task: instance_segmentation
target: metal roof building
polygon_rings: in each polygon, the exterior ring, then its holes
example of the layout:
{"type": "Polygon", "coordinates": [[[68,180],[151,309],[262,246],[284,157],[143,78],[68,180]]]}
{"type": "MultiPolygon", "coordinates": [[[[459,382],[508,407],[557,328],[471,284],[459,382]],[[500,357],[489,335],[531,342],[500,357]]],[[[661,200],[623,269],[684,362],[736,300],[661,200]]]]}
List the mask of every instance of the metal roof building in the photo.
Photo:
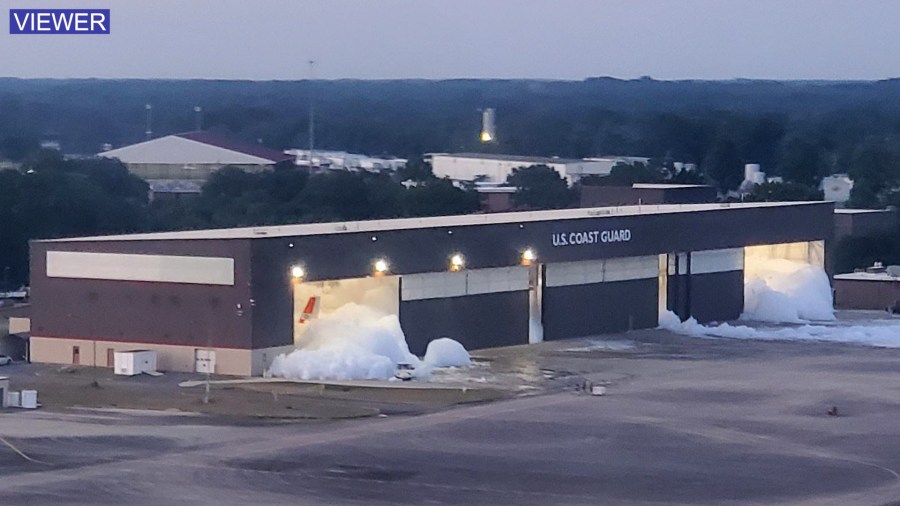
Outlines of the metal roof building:
{"type": "Polygon", "coordinates": [[[476,153],[435,153],[429,155],[434,174],[439,177],[446,177],[459,181],[471,181],[481,178],[497,183],[505,182],[514,169],[535,165],[546,165],[554,169],[571,184],[588,175],[608,175],[614,163],[604,159],[576,159],[476,153]]]}
{"type": "Polygon", "coordinates": [[[292,157],[283,153],[260,146],[241,142],[207,132],[191,132],[170,135],[99,153],[99,157],[119,159],[134,174],[147,180],[205,180],[213,172],[225,166],[234,166],[253,171],[265,170],[278,163],[290,161],[292,157]]]}

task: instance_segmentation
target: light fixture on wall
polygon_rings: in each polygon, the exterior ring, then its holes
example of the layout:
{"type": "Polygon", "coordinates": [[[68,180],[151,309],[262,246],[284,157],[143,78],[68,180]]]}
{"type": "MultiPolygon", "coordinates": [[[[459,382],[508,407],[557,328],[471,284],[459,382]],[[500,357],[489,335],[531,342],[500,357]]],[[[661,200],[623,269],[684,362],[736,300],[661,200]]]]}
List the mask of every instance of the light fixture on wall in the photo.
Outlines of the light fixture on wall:
{"type": "Polygon", "coordinates": [[[537,255],[535,251],[531,248],[527,248],[522,252],[521,257],[521,264],[525,266],[532,265],[537,259],[537,255]]]}
{"type": "Polygon", "coordinates": [[[385,274],[389,271],[389,263],[384,258],[379,258],[373,263],[374,271],[375,276],[381,276],[385,274]]]}
{"type": "Polygon", "coordinates": [[[305,276],[306,272],[303,266],[299,265],[292,265],[290,271],[290,273],[293,280],[297,282],[301,281],[305,276]]]}
{"type": "Polygon", "coordinates": [[[461,253],[454,253],[450,258],[450,270],[453,272],[457,272],[462,270],[465,266],[465,259],[461,253]]]}

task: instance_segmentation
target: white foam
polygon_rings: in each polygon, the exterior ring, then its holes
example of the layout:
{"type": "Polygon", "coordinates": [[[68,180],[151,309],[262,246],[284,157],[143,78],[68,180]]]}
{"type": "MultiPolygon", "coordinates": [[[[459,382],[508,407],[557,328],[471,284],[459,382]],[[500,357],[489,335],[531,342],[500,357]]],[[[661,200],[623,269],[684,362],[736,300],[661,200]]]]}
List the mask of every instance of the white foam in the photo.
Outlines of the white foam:
{"type": "Polygon", "coordinates": [[[726,323],[708,326],[699,324],[693,317],[683,322],[671,311],[664,312],[659,319],[659,327],[684,335],[699,337],[716,337],[742,339],[818,341],[855,343],[881,347],[900,347],[900,320],[878,320],[855,324],[835,324],[831,287],[826,272],[819,267],[788,260],[772,259],[755,262],[752,270],[748,270],[745,286],[745,310],[740,319],[783,324],[803,324],[769,327],[753,327],[745,325],[733,325],[726,323]]]}
{"type": "Polygon", "coordinates": [[[471,362],[469,354],[463,346],[458,342],[452,339],[444,337],[432,341],[428,344],[423,361],[430,366],[435,367],[455,367],[468,366],[471,362]]]}
{"type": "Polygon", "coordinates": [[[741,339],[814,341],[855,343],[879,347],[900,348],[900,320],[882,320],[853,325],[840,325],[836,324],[822,325],[804,325],[756,328],[744,325],[731,325],[727,323],[711,326],[700,325],[693,317],[682,323],[674,313],[668,312],[670,314],[660,318],[660,327],[679,334],[697,337],[715,337],[741,339]]]}
{"type": "Polygon", "coordinates": [[[744,293],[745,310],[740,319],[780,323],[798,323],[813,320],[823,321],[834,320],[833,301],[830,283],[826,272],[820,267],[800,262],[780,259],[756,260],[752,265],[752,269],[747,269],[744,293]]]}
{"type": "Polygon", "coordinates": [[[413,365],[412,377],[426,379],[434,367],[440,367],[468,365],[469,355],[460,343],[445,337],[429,343],[428,352],[424,362],[410,352],[397,315],[385,314],[363,305],[348,303],[334,311],[309,322],[309,326],[299,339],[295,351],[277,356],[266,374],[270,376],[306,380],[388,380],[393,378],[398,364],[404,363],[413,365]]]}

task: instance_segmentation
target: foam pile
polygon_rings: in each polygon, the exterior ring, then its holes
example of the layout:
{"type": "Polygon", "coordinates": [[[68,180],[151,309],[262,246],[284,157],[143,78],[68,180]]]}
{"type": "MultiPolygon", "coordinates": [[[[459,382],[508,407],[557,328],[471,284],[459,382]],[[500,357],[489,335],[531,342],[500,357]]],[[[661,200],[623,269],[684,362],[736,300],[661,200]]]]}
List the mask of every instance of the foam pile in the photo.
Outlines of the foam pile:
{"type": "Polygon", "coordinates": [[[471,362],[469,354],[465,348],[459,342],[445,337],[434,340],[429,343],[423,360],[426,365],[433,367],[457,367],[468,366],[471,362]]]}
{"type": "Polygon", "coordinates": [[[801,262],[778,259],[771,259],[755,263],[747,270],[744,293],[745,301],[745,311],[740,319],[779,323],[798,323],[814,320],[823,321],[834,320],[833,301],[830,283],[827,275],[822,268],[801,262]]]}
{"type": "Polygon", "coordinates": [[[425,362],[421,360],[410,352],[397,316],[384,314],[362,305],[349,303],[332,312],[312,321],[300,338],[294,351],[276,356],[266,376],[306,380],[387,380],[393,378],[398,364],[411,364],[414,369],[412,375],[416,378],[427,378],[433,367],[468,364],[468,354],[459,342],[446,338],[436,340],[429,344],[425,362]]]}

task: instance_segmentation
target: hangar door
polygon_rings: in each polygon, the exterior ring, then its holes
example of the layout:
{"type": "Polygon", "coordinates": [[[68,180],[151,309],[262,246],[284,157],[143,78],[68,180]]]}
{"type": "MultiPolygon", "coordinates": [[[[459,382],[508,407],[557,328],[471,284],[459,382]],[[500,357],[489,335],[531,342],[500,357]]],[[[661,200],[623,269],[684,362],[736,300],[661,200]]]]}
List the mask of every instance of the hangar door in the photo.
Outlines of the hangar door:
{"type": "Polygon", "coordinates": [[[553,340],[578,337],[657,326],[659,306],[659,256],[649,256],[618,258],[590,261],[549,264],[545,265],[545,277],[542,301],[544,340],[553,340]]]}
{"type": "Polygon", "coordinates": [[[517,266],[511,267],[409,275],[401,276],[400,320],[411,351],[422,356],[430,340],[442,337],[449,337],[457,340],[468,349],[475,349],[528,343],[529,324],[529,291],[532,268],[517,266]]]}
{"type": "Polygon", "coordinates": [[[675,313],[683,320],[693,316],[701,323],[733,320],[738,318],[743,309],[744,283],[744,248],[709,250],[662,255],[667,258],[668,267],[667,292],[667,308],[675,313]]]}

